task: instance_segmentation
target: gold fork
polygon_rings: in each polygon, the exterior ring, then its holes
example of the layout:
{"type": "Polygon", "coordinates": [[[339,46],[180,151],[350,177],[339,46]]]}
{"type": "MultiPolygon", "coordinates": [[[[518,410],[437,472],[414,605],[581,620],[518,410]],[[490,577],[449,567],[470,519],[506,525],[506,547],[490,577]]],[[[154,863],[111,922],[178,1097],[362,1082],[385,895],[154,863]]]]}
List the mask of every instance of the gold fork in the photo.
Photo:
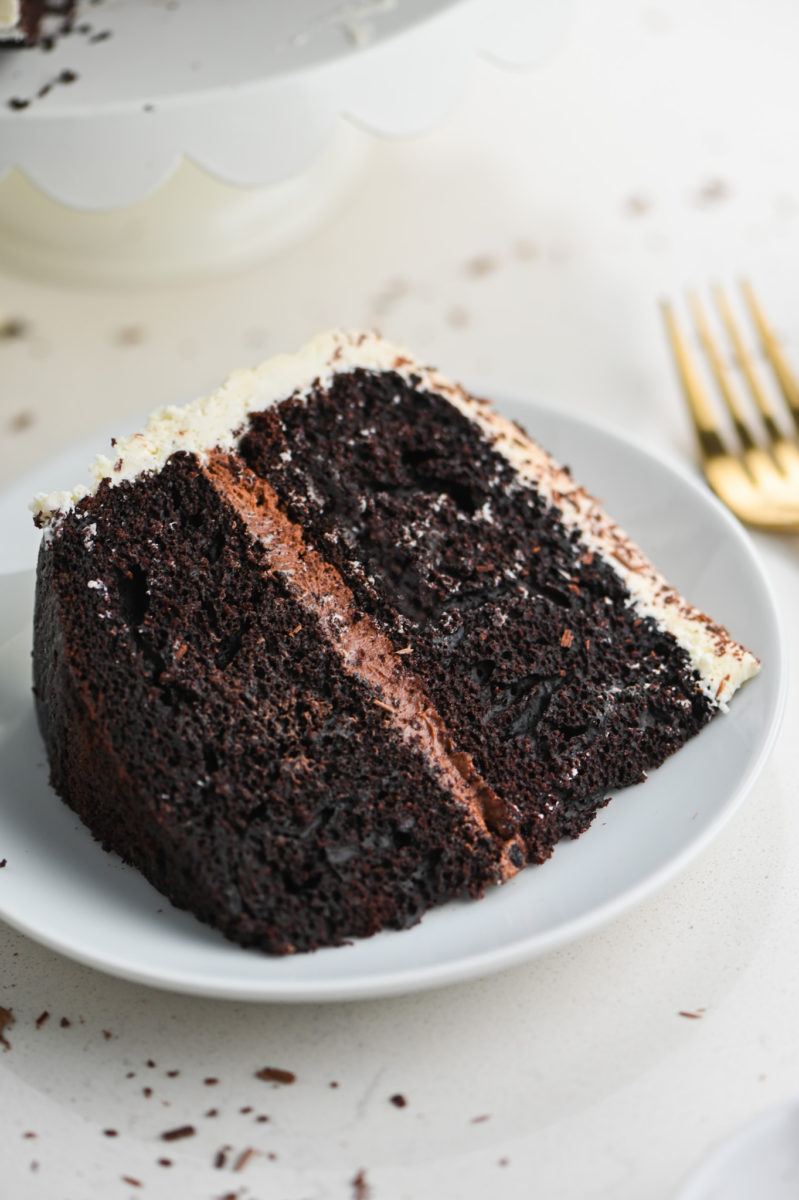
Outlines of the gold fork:
{"type": "MultiPolygon", "coordinates": [[[[722,288],[713,289],[715,303],[758,412],[759,432],[754,432],[749,420],[697,293],[689,294],[688,300],[696,330],[732,422],[738,446],[731,451],[714,415],[714,406],[703,383],[695,357],[670,304],[664,302],[663,310],[670,343],[698,438],[702,465],[706,478],[721,500],[745,523],[764,528],[799,532],[799,439],[784,432],[767,387],[722,288]]],[[[787,410],[795,428],[799,432],[799,387],[782,350],[749,283],[741,283],[742,293],[787,410]]]]}

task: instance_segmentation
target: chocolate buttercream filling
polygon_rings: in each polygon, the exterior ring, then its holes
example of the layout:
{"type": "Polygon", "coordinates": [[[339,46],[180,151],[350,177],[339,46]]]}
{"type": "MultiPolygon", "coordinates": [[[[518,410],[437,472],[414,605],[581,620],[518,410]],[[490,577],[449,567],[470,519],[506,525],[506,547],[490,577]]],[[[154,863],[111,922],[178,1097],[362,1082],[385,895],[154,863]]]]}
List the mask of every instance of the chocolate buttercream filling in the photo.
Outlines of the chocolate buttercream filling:
{"type": "Polygon", "coordinates": [[[374,619],[358,610],[353,594],[336,569],[305,541],[302,529],[280,509],[278,496],[267,481],[254,475],[232,454],[216,450],[209,455],[203,469],[214,487],[229,501],[249,531],[266,549],[270,570],[277,573],[304,609],[315,617],[346,671],[367,685],[379,706],[405,742],[415,748],[424,758],[441,783],[482,829],[490,833],[501,844],[499,877],[504,880],[517,873],[527,860],[523,841],[517,833],[518,815],[514,805],[501,799],[478,772],[470,755],[456,748],[442,718],[426,694],[423,683],[412,671],[374,619]]]}

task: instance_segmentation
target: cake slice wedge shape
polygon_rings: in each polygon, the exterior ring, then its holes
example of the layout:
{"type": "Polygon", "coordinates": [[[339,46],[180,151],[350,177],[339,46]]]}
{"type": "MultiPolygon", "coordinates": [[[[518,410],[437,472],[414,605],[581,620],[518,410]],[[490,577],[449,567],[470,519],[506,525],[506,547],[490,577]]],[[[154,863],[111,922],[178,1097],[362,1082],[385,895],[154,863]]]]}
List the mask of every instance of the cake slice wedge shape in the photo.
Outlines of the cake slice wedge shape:
{"type": "Polygon", "coordinates": [[[759,663],[722,628],[680,597],[594,500],[516,425],[406,352],[372,334],[335,331],[288,355],[236,374],[216,393],[184,408],[165,409],[95,463],[91,487],[36,498],[37,521],[43,526],[34,639],[34,690],[55,789],[105,845],[141,870],[159,890],[235,940],[279,955],[411,925],[430,907],[483,891],[549,856],[561,838],[582,833],[613,790],[639,781],[722,710],[759,663]]]}

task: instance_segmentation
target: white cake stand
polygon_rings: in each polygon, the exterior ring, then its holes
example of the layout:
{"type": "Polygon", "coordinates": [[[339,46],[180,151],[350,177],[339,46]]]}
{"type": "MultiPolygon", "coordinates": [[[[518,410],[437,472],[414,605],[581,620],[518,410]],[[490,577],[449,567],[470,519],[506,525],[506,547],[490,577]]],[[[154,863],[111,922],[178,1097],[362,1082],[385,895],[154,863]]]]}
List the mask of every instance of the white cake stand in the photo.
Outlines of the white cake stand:
{"type": "Polygon", "coordinates": [[[406,136],[429,127],[456,102],[477,52],[517,66],[548,56],[566,31],[571,4],[552,0],[269,0],[87,0],[79,5],[76,29],[49,49],[0,50],[0,264],[60,278],[112,282],[150,281],[234,267],[296,239],[331,212],[357,180],[373,135],[406,136]]]}

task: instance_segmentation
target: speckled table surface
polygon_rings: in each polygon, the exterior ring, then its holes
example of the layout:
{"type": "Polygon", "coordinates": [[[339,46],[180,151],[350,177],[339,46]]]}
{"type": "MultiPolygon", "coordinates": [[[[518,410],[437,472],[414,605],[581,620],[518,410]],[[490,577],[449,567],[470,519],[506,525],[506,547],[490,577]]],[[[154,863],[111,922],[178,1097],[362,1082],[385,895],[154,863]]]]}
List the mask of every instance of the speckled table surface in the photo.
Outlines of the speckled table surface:
{"type": "MultiPolygon", "coordinates": [[[[713,845],[676,881],[610,926],[545,957],[491,978],[402,998],[326,1005],[251,1005],[178,996],[124,982],[73,963],[0,924],[0,1007],[14,1011],[0,1058],[1,1194],[20,1200],[107,1200],[111,1197],[378,1200],[545,1196],[549,1200],[666,1200],[705,1153],[741,1122],[799,1091],[799,1038],[795,1016],[799,974],[799,839],[792,732],[799,714],[792,690],[782,734],[749,799],[713,845]],[[292,1085],[255,1077],[267,1063],[295,1074],[292,1085]]],[[[297,346],[322,327],[375,325],[457,377],[504,395],[529,396],[605,422],[690,463],[695,452],[659,327],[657,301],[692,284],[754,278],[795,362],[799,357],[795,267],[799,264],[799,180],[794,59],[799,13],[790,3],[611,0],[579,9],[568,42],[551,62],[532,72],[510,72],[479,62],[453,114],[426,136],[374,146],[360,188],[344,209],[299,245],[244,273],[184,286],[93,291],[0,274],[0,307],[13,321],[0,346],[0,462],[8,481],[114,418],[206,391],[235,365],[297,346]]],[[[799,540],[760,535],[755,539],[784,617],[790,666],[796,666],[799,540]]]]}

